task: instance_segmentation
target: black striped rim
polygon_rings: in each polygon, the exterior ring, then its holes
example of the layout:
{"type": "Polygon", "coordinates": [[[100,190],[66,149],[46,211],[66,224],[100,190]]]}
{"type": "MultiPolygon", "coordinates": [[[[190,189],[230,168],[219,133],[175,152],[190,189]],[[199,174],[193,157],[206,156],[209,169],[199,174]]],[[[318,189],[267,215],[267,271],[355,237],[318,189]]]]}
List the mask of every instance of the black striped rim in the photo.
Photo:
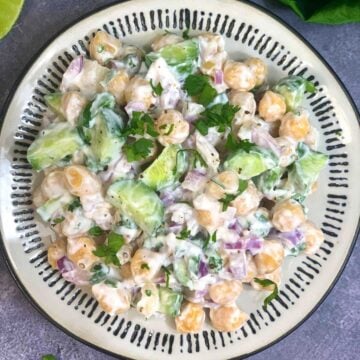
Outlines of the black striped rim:
{"type": "MultiPolygon", "coordinates": [[[[16,274],[4,250],[5,250],[4,244],[2,243],[4,253],[6,258],[6,262],[14,278],[18,285],[36,308],[53,323],[68,334],[83,342],[109,354],[117,356],[117,355],[93,345],[84,340],[79,338],[68,330],[64,329],[41,310],[34,300],[21,283],[16,274]]],[[[257,350],[251,354],[262,350],[286,336],[304,322],[316,309],[325,298],[332,288],[338,279],[352,251],[356,238],[355,236],[346,259],[337,277],[327,292],[313,310],[309,313],[307,317],[287,333],[266,346],[257,350]]],[[[313,109],[320,122],[328,119],[330,117],[323,116],[325,113],[331,110],[331,106],[325,107],[330,104],[325,101],[321,102],[324,98],[319,98],[311,103],[314,107],[313,109]]],[[[237,33],[235,36],[235,40],[239,40],[239,36],[242,31],[245,30],[245,32],[242,36],[241,40],[243,43],[248,42],[249,46],[255,37],[248,37],[252,30],[252,26],[250,25],[245,29],[245,23],[241,24],[237,33]]],[[[344,87],[332,70],[319,55],[302,37],[295,33],[311,49],[317,54],[319,59],[327,66],[337,80],[347,96],[356,114],[357,112],[351,99],[347,93],[344,87]]],[[[218,27],[220,18],[220,14],[215,19],[213,31],[219,31],[220,33],[224,33],[228,19],[225,15],[225,20],[220,30],[218,27]]],[[[260,327],[254,314],[250,314],[250,319],[247,323],[252,333],[256,333],[254,326],[260,327]]],[[[307,257],[307,259],[310,263],[303,261],[303,264],[318,274],[318,271],[314,265],[322,266],[315,260],[307,257]]],[[[294,274],[298,280],[304,281],[302,277],[314,277],[301,267],[296,268],[300,272],[294,274]]],[[[187,343],[188,351],[190,354],[192,351],[192,340],[190,335],[184,336],[180,335],[180,342],[182,346],[185,338],[187,343]]],[[[129,17],[125,16],[125,24],[119,23],[121,30],[125,36],[125,33],[122,26],[127,27],[129,33],[131,34],[131,26],[129,21],[129,17]]],[[[262,38],[255,45],[255,49],[261,45],[262,45],[259,50],[260,54],[266,48],[269,38],[266,40],[264,44],[261,44],[262,38]]],[[[97,305],[96,303],[92,303],[92,299],[89,299],[85,306],[87,308],[92,304],[93,305],[88,316],[92,315],[97,305]]],[[[13,94],[22,77],[20,77],[16,85],[13,89],[7,101],[7,103],[4,109],[8,108],[13,94]]],[[[300,284],[295,279],[290,279],[291,284],[300,291],[304,291],[300,284]]],[[[132,324],[129,320],[120,336],[121,337],[125,337],[132,324]]],[[[276,47],[275,45],[267,54],[267,57],[274,61],[279,54],[280,53],[275,54],[272,58],[272,54],[276,47]]],[[[286,70],[297,60],[296,57],[291,59],[288,63],[283,66],[283,70],[286,70]]],[[[291,287],[289,283],[284,286],[297,298],[299,298],[296,292],[291,287]]],[[[340,148],[344,145],[338,143],[334,145],[327,145],[327,149],[331,150],[336,148],[340,148]]],[[[203,335],[207,347],[210,348],[208,340],[209,336],[208,332],[204,330],[203,335]]],[[[199,335],[195,335],[195,352],[199,351],[199,335]]],[[[156,27],[154,23],[154,11],[150,11],[151,23],[152,30],[156,27]]],[[[160,333],[156,333],[154,336],[154,346],[160,342],[160,333]]],[[[117,335],[124,324],[125,320],[123,318],[115,331],[117,335]]],[[[336,237],[336,234],[332,231],[325,229],[322,230],[329,236],[336,237]]],[[[223,346],[225,346],[224,335],[219,333],[220,340],[223,346]]],[[[212,329],[210,332],[210,336],[213,340],[215,346],[215,333],[212,329]]],[[[282,57],[277,64],[280,66],[284,64],[286,58],[282,57]]],[[[140,325],[135,325],[134,335],[135,333],[134,341],[137,335],[140,328],[135,328],[140,325]]],[[[95,322],[100,321],[105,314],[102,311],[95,322]]],[[[151,336],[148,336],[145,347],[148,348],[151,340],[151,336]]],[[[44,279],[48,280],[48,279],[57,272],[51,272],[44,279]]],[[[289,73],[293,73],[301,64],[301,63],[289,71],[289,73]]],[[[242,333],[244,337],[247,337],[247,331],[242,327],[242,333]]],[[[71,61],[71,55],[65,52],[64,54],[67,59],[71,61]]],[[[65,65],[66,63],[66,59],[64,59],[59,56],[59,60],[65,65]]],[[[233,27],[230,22],[228,33],[231,34],[233,27]]],[[[268,14],[276,19],[285,26],[288,26],[284,23],[271,14],[268,14]]],[[[30,63],[25,70],[24,74],[37,57],[37,56],[30,63]]],[[[269,317],[270,321],[274,321],[270,313],[266,311],[266,312],[269,317]]],[[[328,203],[334,205],[335,200],[328,199],[328,203]]],[[[323,226],[328,227],[334,227],[331,224],[323,223],[323,226]]],[[[83,17],[84,18],[102,9],[98,9],[83,17]]],[[[41,244],[36,244],[31,250],[39,248],[41,244]]],[[[266,13],[261,7],[250,4],[266,13]]],[[[326,143],[332,143],[334,138],[330,138],[326,143]]],[[[139,24],[134,21],[135,28],[139,28],[139,24]]],[[[84,45],[79,41],[80,48],[84,49],[84,45]]],[[[65,289],[65,284],[59,291],[59,293],[65,289]]],[[[73,290],[75,286],[70,287],[68,293],[73,290]]],[[[332,243],[328,242],[328,247],[333,247],[332,243]]],[[[38,82],[45,88],[45,84],[40,81],[38,82]]],[[[290,300],[283,291],[282,295],[290,300]]],[[[181,13],[179,21],[183,21],[181,13]]],[[[209,31],[210,29],[207,25],[205,30],[209,31]]],[[[81,20],[79,19],[71,25],[69,27],[81,20]]],[[[159,23],[159,27],[162,29],[163,25],[159,23]]],[[[276,307],[272,306],[273,310],[276,312],[276,307]]],[[[163,342],[168,340],[163,336],[163,342]]],[[[261,314],[258,310],[258,315],[262,318],[261,314]]],[[[248,356],[249,354],[241,356],[241,358],[248,356]]],[[[146,334],[141,332],[140,335],[144,336],[146,334]]],[[[189,27],[191,26],[185,22],[186,26],[189,27]]],[[[323,252],[329,251],[324,248],[323,252]]],[[[165,21],[169,21],[167,16],[165,21]]],[[[169,27],[166,23],[164,27],[169,27]]],[[[330,130],[328,135],[332,135],[330,130]]],[[[280,297],[278,302],[282,301],[280,297]]],[[[231,340],[231,334],[228,334],[231,340]]],[[[200,31],[202,26],[199,25],[200,31]]],[[[46,46],[52,41],[51,39],[46,46]]],[[[5,116],[6,109],[3,114],[5,116]]],[[[112,5],[107,5],[106,8],[112,5]]],[[[159,21],[162,19],[159,16],[159,21]]],[[[306,71],[306,68],[301,71],[306,71]]],[[[325,126],[321,127],[325,129],[325,126]]],[[[21,228],[23,231],[25,228],[21,228]]]]}

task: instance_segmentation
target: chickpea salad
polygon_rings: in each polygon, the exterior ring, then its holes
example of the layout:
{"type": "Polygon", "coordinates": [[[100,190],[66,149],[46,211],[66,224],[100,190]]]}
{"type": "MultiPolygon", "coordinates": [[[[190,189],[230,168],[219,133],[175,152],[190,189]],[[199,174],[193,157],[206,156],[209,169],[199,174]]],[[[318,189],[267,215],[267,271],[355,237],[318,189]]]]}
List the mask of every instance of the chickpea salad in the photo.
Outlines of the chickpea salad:
{"type": "Polygon", "coordinates": [[[89,57],[79,56],[73,59],[64,74],[58,91],[45,96],[48,107],[43,128],[28,150],[27,157],[33,169],[43,174],[43,180],[32,196],[38,216],[56,233],[56,240],[48,248],[48,259],[51,266],[60,271],[65,280],[89,288],[103,310],[111,314],[121,314],[133,308],[147,318],[154,316],[173,318],[178,333],[200,332],[208,312],[212,326],[219,331],[234,331],[247,320],[247,315],[237,304],[238,295],[250,288],[264,292],[264,307],[276,297],[281,281],[281,268],[285,257],[316,253],[324,238],[321,230],[307,218],[307,208],[304,201],[317,187],[317,177],[329,158],[317,151],[318,135],[302,105],[305,94],[317,91],[312,83],[299,76],[290,76],[273,83],[268,82],[266,64],[258,58],[230,59],[221,35],[205,33],[191,38],[187,30],[181,36],[168,32],[156,38],[147,50],[128,45],[101,30],[89,41],[89,57]]]}

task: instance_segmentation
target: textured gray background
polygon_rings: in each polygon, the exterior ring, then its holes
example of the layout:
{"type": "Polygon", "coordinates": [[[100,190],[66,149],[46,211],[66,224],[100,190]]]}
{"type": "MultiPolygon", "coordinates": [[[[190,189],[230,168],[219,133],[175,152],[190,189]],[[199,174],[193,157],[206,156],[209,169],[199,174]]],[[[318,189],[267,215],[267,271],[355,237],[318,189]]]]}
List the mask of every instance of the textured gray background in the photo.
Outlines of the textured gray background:
{"type": "MultiPolygon", "coordinates": [[[[252,356],[252,360],[272,359],[283,360],[314,359],[321,360],[336,359],[347,360],[359,358],[360,322],[360,291],[359,287],[360,271],[360,247],[358,243],[340,280],[326,300],[309,320],[284,340],[259,354],[252,356]]],[[[43,354],[52,353],[62,360],[77,360],[112,359],[76,341],[59,330],[40,315],[23,296],[8,273],[2,257],[0,257],[0,360],[39,360],[43,354]]],[[[26,0],[25,7],[17,24],[10,34],[0,42],[0,110],[14,83],[28,62],[45,43],[69,23],[99,7],[117,2],[113,0],[26,0]]],[[[256,2],[264,6],[293,26],[317,49],[335,70],[346,86],[359,108],[360,102],[359,70],[360,66],[360,42],[355,40],[360,38],[360,25],[325,26],[303,23],[289,10],[272,1],[257,0],[256,2]]]]}

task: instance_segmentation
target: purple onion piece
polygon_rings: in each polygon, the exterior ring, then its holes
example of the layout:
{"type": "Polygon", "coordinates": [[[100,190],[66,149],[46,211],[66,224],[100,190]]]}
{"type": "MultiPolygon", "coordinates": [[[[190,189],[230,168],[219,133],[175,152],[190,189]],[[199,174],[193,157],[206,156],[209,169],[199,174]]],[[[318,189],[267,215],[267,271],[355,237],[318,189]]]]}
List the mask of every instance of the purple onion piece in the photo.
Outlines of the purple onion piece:
{"type": "Polygon", "coordinates": [[[241,225],[239,223],[237,219],[235,219],[230,223],[228,228],[235,231],[236,233],[240,235],[242,233],[243,229],[241,225]]]}
{"type": "Polygon", "coordinates": [[[246,240],[246,250],[247,250],[252,254],[250,255],[255,255],[262,249],[264,241],[262,238],[252,236],[246,240]]]}
{"type": "Polygon", "coordinates": [[[200,259],[199,267],[199,271],[200,277],[204,277],[205,276],[209,273],[208,268],[206,263],[201,260],[200,259]]]}
{"type": "Polygon", "coordinates": [[[217,85],[221,85],[223,82],[224,74],[222,70],[215,70],[214,77],[214,83],[217,85]]]}
{"type": "Polygon", "coordinates": [[[205,173],[207,173],[203,170],[197,169],[195,169],[189,172],[188,172],[183,182],[182,183],[182,188],[189,190],[193,192],[199,191],[205,183],[207,179],[206,178],[205,173]]]}
{"type": "Polygon", "coordinates": [[[240,252],[231,254],[229,257],[229,269],[230,271],[233,275],[235,279],[240,280],[244,278],[246,276],[247,272],[247,262],[245,250],[240,252]]]}
{"type": "Polygon", "coordinates": [[[251,138],[252,142],[259,146],[260,147],[266,148],[270,150],[275,154],[280,157],[280,148],[275,139],[266,131],[262,129],[256,128],[252,130],[251,138]]]}
{"type": "Polygon", "coordinates": [[[63,274],[67,272],[69,272],[75,269],[75,266],[72,261],[69,260],[68,257],[64,256],[57,260],[57,267],[58,267],[60,272],[63,274]]]}
{"type": "Polygon", "coordinates": [[[144,103],[143,102],[139,102],[131,101],[125,106],[125,110],[128,115],[130,115],[135,111],[141,112],[142,111],[146,111],[146,107],[144,103]]]}
{"type": "Polygon", "coordinates": [[[299,229],[298,228],[290,232],[284,232],[278,233],[278,237],[282,239],[282,240],[286,240],[290,242],[293,246],[296,246],[303,241],[304,237],[304,236],[303,232],[299,229]]]}
{"type": "Polygon", "coordinates": [[[77,285],[83,286],[89,284],[90,275],[88,271],[77,269],[73,269],[73,270],[66,272],[62,273],[63,278],[68,281],[77,285]]]}
{"type": "Polygon", "coordinates": [[[73,76],[75,77],[76,76],[81,72],[84,66],[84,58],[81,54],[81,56],[76,57],[70,64],[66,72],[67,72],[73,76]]]}
{"type": "Polygon", "coordinates": [[[246,248],[246,246],[245,241],[241,239],[241,240],[238,241],[233,243],[224,243],[224,248],[230,250],[241,250],[246,248]]]}

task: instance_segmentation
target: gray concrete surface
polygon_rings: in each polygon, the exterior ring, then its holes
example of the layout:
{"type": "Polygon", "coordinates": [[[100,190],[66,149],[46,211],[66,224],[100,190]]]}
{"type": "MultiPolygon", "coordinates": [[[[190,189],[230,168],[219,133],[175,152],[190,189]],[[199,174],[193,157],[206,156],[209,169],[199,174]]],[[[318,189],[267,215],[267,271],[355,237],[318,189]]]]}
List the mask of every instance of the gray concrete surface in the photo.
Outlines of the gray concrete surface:
{"type": "MultiPolygon", "coordinates": [[[[359,358],[360,322],[360,291],[359,287],[360,271],[360,244],[358,243],[342,276],[332,292],[315,314],[290,336],[268,349],[252,357],[251,360],[289,360],[313,360],[347,360],[359,358]]],[[[6,268],[2,257],[0,257],[0,360],[39,360],[43,354],[52,353],[62,360],[103,360],[111,358],[76,341],[59,330],[45,319],[29,304],[15,284],[6,268]]],[[[27,0],[19,21],[8,37],[0,42],[0,110],[15,81],[33,55],[52,37],[68,24],[91,11],[104,5],[116,2],[112,0],[27,0]]],[[[259,0],[254,1],[264,6],[290,24],[302,34],[325,58],[335,70],[353,97],[359,108],[360,102],[360,41],[360,25],[325,26],[304,23],[289,10],[279,5],[274,1],[259,0]]]]}

